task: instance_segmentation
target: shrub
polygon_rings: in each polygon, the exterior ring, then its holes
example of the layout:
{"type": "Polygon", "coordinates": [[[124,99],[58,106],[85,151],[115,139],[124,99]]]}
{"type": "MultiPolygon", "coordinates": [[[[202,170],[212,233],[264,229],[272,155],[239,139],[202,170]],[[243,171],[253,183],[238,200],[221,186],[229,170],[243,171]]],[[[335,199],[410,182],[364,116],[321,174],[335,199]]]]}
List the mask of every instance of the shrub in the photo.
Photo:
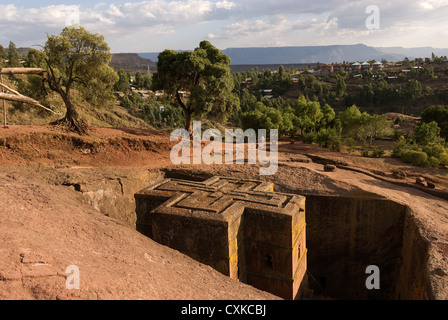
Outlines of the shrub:
{"type": "Polygon", "coordinates": [[[422,152],[414,150],[409,150],[402,153],[401,158],[404,162],[409,163],[416,166],[426,167],[430,166],[428,155],[424,152],[422,152]]]}
{"type": "Polygon", "coordinates": [[[334,136],[329,143],[329,148],[330,150],[340,152],[341,150],[342,145],[342,141],[340,137],[341,136],[334,136]]]}
{"type": "Polygon", "coordinates": [[[321,147],[328,148],[334,151],[339,151],[341,150],[342,140],[340,135],[333,129],[321,129],[317,134],[315,138],[315,140],[319,145],[321,147]]]}
{"type": "Polygon", "coordinates": [[[440,136],[440,129],[435,121],[434,121],[430,123],[423,123],[417,126],[415,130],[414,137],[415,142],[420,145],[425,145],[434,141],[440,136]]]}
{"type": "Polygon", "coordinates": [[[442,153],[439,157],[440,164],[443,165],[448,165],[448,153],[442,153]]]}
{"type": "Polygon", "coordinates": [[[122,107],[128,110],[132,110],[130,109],[134,106],[133,105],[131,101],[128,96],[124,96],[121,102],[122,107]]]}
{"type": "Polygon", "coordinates": [[[437,143],[431,143],[425,146],[424,146],[422,151],[426,153],[430,157],[434,157],[438,159],[439,159],[442,153],[446,153],[447,151],[441,144],[437,143]]]}
{"type": "Polygon", "coordinates": [[[394,149],[392,153],[392,157],[400,158],[403,151],[408,145],[408,143],[405,137],[404,136],[400,136],[394,149]]]}
{"type": "Polygon", "coordinates": [[[353,153],[355,149],[356,143],[354,139],[350,138],[348,138],[347,140],[346,138],[345,144],[348,148],[348,150],[346,150],[350,153],[353,153]]]}
{"type": "Polygon", "coordinates": [[[372,152],[372,153],[371,157],[374,158],[382,158],[384,156],[385,152],[385,151],[379,148],[377,148],[375,147],[372,152]]]}
{"type": "Polygon", "coordinates": [[[303,136],[303,143],[309,144],[313,144],[311,143],[315,142],[316,138],[316,134],[311,132],[312,133],[305,133],[303,136]]]}
{"type": "Polygon", "coordinates": [[[402,154],[403,150],[404,149],[398,146],[396,146],[394,150],[392,152],[392,157],[396,158],[400,158],[402,154]]]}
{"type": "Polygon", "coordinates": [[[404,118],[400,116],[399,116],[395,119],[394,123],[396,124],[400,124],[404,122],[404,118]]]}
{"type": "Polygon", "coordinates": [[[391,139],[394,141],[398,141],[402,136],[397,130],[394,130],[392,134],[391,139]]]}
{"type": "Polygon", "coordinates": [[[440,164],[440,160],[437,158],[432,156],[430,157],[429,158],[429,165],[432,167],[438,167],[440,164]]]}
{"type": "Polygon", "coordinates": [[[363,147],[361,152],[361,156],[364,157],[368,157],[370,156],[370,152],[369,147],[365,142],[363,145],[363,147]]]}

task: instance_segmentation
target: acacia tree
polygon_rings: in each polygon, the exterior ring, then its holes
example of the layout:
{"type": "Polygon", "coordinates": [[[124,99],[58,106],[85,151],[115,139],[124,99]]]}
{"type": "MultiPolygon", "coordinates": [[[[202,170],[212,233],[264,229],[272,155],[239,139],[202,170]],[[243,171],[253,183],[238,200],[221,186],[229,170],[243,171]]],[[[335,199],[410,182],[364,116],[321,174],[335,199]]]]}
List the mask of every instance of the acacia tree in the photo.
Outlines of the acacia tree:
{"type": "Polygon", "coordinates": [[[20,59],[20,55],[17,49],[15,44],[11,41],[10,40],[8,51],[8,57],[7,55],[8,61],[8,66],[13,67],[19,67],[21,66],[20,59]]]}
{"type": "Polygon", "coordinates": [[[369,140],[369,146],[372,146],[374,140],[381,137],[387,136],[392,134],[392,121],[388,120],[386,115],[381,115],[373,114],[375,115],[370,115],[366,113],[363,113],[360,120],[359,126],[357,132],[358,136],[363,140],[369,140]]]}
{"type": "Polygon", "coordinates": [[[66,114],[64,118],[57,121],[53,124],[64,126],[73,131],[83,134],[87,133],[88,129],[88,124],[81,120],[72,99],[72,90],[76,89],[86,97],[93,98],[104,97],[112,92],[113,85],[117,82],[118,77],[114,70],[108,65],[111,59],[110,49],[102,35],[90,33],[80,26],[75,27],[67,27],[58,35],[49,36],[43,50],[45,55],[45,59],[47,71],[44,81],[48,84],[49,88],[59,94],[63,100],[66,107],[66,114]]]}
{"type": "Polygon", "coordinates": [[[231,91],[234,89],[234,82],[230,72],[230,58],[215,47],[209,41],[201,41],[199,47],[192,51],[177,52],[172,50],[166,50],[159,54],[157,66],[158,71],[153,77],[154,86],[159,89],[163,89],[166,93],[176,100],[184,113],[185,117],[186,130],[192,135],[192,123],[193,117],[200,118],[212,112],[222,116],[224,118],[234,112],[239,108],[239,100],[236,95],[231,91]],[[181,97],[181,91],[188,91],[190,96],[186,99],[181,97]]]}

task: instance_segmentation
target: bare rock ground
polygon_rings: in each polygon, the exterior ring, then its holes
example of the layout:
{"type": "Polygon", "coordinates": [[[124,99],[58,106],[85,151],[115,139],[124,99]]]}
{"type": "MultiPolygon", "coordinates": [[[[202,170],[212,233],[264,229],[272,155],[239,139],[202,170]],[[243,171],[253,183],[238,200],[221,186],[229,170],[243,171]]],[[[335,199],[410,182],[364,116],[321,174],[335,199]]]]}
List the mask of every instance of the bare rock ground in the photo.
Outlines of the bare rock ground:
{"type": "MultiPolygon", "coordinates": [[[[220,175],[273,181],[278,191],[331,195],[380,195],[410,207],[423,237],[430,247],[427,267],[435,299],[448,300],[448,202],[416,188],[400,186],[362,173],[337,168],[334,172],[325,172],[323,164],[311,162],[306,153],[343,161],[360,168],[391,172],[398,167],[394,162],[367,162],[360,158],[337,154],[303,145],[280,145],[280,165],[276,175],[260,177],[258,166],[238,165],[195,165],[171,166],[169,159],[169,136],[157,132],[126,129],[98,129],[88,138],[55,132],[44,127],[13,126],[9,131],[0,131],[0,299],[276,299],[276,297],[225,277],[212,269],[168,248],[159,245],[134,230],[132,216],[122,214],[122,210],[131,200],[119,204],[120,210],[113,209],[118,203],[103,203],[124,192],[132,195],[135,189],[145,186],[144,180],[163,169],[173,169],[205,176],[220,175]],[[67,290],[65,284],[68,275],[65,271],[68,265],[77,265],[80,270],[80,290],[67,290]],[[94,193],[104,185],[110,186],[111,197],[107,199],[94,193]],[[100,207],[111,208],[109,216],[100,207]],[[138,181],[137,185],[128,182],[138,181]]],[[[400,170],[436,179],[440,189],[446,189],[446,172],[416,169],[400,166],[400,170]]]]}
{"type": "Polygon", "coordinates": [[[210,267],[199,263],[175,251],[156,243],[119,221],[98,213],[94,208],[82,202],[75,192],[67,188],[52,186],[42,181],[2,172],[0,178],[0,299],[125,299],[158,299],[163,300],[204,299],[237,300],[278,299],[277,297],[231,279],[219,273],[210,267]],[[67,290],[66,281],[72,272],[66,273],[67,267],[72,265],[78,266],[80,274],[80,289],[67,290]]]}

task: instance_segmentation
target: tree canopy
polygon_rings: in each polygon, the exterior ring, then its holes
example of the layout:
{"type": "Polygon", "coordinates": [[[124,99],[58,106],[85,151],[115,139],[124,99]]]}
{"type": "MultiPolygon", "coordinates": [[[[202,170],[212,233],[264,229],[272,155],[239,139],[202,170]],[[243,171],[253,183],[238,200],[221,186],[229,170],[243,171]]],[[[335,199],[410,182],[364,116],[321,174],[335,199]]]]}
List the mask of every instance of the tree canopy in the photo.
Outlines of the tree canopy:
{"type": "Polygon", "coordinates": [[[81,27],[67,27],[58,35],[49,36],[44,48],[45,59],[47,71],[45,81],[48,85],[50,89],[58,93],[63,100],[67,109],[65,117],[56,123],[61,124],[80,133],[86,133],[88,125],[80,121],[78,113],[72,99],[72,89],[76,88],[88,101],[94,104],[100,103],[104,99],[110,98],[112,93],[112,87],[117,82],[118,77],[114,70],[108,65],[111,59],[110,49],[102,35],[89,33],[87,30],[81,27]]]}
{"type": "Polygon", "coordinates": [[[428,123],[435,121],[440,128],[440,135],[445,138],[448,138],[448,106],[438,105],[434,106],[431,106],[424,111],[421,116],[423,122],[428,123]]]}
{"type": "Polygon", "coordinates": [[[192,122],[193,118],[201,118],[211,112],[221,116],[224,118],[239,109],[239,98],[232,92],[234,88],[234,82],[230,73],[230,58],[215,47],[209,41],[202,41],[199,46],[193,51],[188,51],[178,52],[171,50],[166,50],[159,54],[157,66],[158,71],[153,78],[153,83],[155,88],[162,89],[169,95],[175,99],[184,112],[185,116],[186,129],[191,133],[192,129],[192,122]],[[189,95],[187,99],[183,98],[181,92],[186,91],[189,95]]]}
{"type": "Polygon", "coordinates": [[[9,44],[7,59],[8,59],[8,66],[11,67],[19,67],[21,66],[20,59],[20,55],[15,45],[11,40],[9,44]]]}
{"type": "Polygon", "coordinates": [[[436,140],[440,135],[440,131],[441,131],[439,127],[435,121],[433,121],[429,123],[422,123],[416,127],[414,134],[414,139],[416,143],[422,145],[426,145],[436,140]]]}

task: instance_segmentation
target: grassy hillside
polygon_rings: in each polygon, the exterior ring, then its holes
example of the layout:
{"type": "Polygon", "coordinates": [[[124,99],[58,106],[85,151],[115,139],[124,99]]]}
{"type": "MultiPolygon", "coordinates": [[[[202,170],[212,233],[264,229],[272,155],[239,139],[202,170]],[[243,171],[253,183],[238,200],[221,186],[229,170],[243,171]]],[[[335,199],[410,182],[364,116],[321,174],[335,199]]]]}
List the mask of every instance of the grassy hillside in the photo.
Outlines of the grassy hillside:
{"type": "MultiPolygon", "coordinates": [[[[125,127],[134,128],[152,128],[140,118],[130,115],[127,110],[119,106],[118,101],[112,101],[107,105],[97,107],[93,107],[83,99],[74,91],[74,104],[77,106],[80,117],[88,121],[93,127],[112,127],[121,128],[125,127]]],[[[28,105],[16,106],[9,102],[5,103],[8,111],[7,116],[7,123],[13,125],[44,125],[61,118],[65,115],[65,106],[60,97],[54,93],[50,93],[48,99],[49,103],[49,107],[56,111],[60,115],[55,115],[40,108],[28,105]]],[[[0,123],[3,124],[3,110],[0,111],[0,123]]],[[[3,106],[0,101],[0,109],[3,106]]]]}

